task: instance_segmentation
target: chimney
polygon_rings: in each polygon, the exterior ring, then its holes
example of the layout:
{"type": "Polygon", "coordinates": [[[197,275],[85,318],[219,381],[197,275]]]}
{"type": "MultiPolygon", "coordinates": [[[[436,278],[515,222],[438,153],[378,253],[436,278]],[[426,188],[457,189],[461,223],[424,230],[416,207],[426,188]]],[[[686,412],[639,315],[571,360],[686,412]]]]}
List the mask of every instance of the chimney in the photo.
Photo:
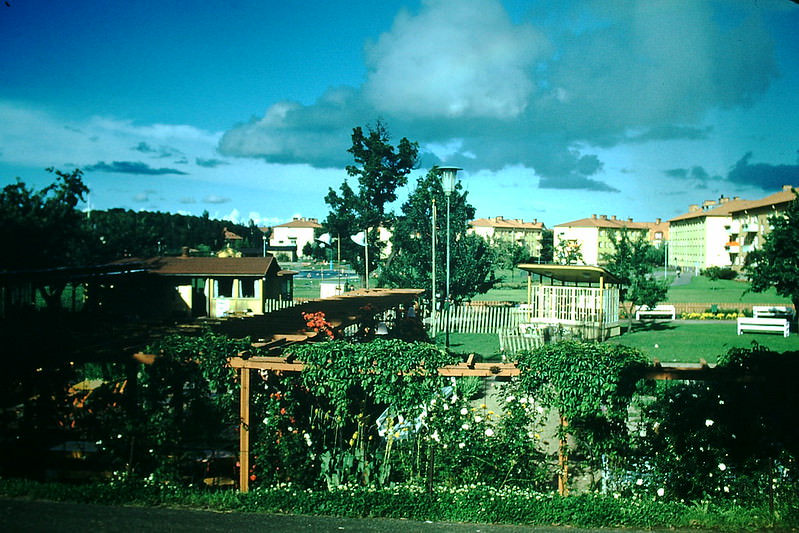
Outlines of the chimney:
{"type": "Polygon", "coordinates": [[[690,213],[696,212],[700,210],[700,206],[697,204],[691,204],[688,209],[690,213]]]}
{"type": "Polygon", "coordinates": [[[659,224],[661,223],[661,218],[656,218],[656,222],[654,223],[659,224]]]}
{"type": "Polygon", "coordinates": [[[791,191],[793,188],[793,186],[789,185],[783,185],[782,187],[782,191],[785,192],[791,192],[791,191]]]}
{"type": "Polygon", "coordinates": [[[628,223],[632,223],[633,221],[633,217],[628,217],[627,221],[628,223]]]}
{"type": "Polygon", "coordinates": [[[612,215],[611,218],[611,220],[615,221],[616,219],[617,221],[617,217],[616,215],[612,215]]]}
{"type": "Polygon", "coordinates": [[[597,218],[597,214],[592,214],[591,217],[594,220],[598,219],[597,218]]]}
{"type": "Polygon", "coordinates": [[[607,220],[607,215],[603,214],[604,215],[600,215],[600,219],[603,220],[607,220]]]}

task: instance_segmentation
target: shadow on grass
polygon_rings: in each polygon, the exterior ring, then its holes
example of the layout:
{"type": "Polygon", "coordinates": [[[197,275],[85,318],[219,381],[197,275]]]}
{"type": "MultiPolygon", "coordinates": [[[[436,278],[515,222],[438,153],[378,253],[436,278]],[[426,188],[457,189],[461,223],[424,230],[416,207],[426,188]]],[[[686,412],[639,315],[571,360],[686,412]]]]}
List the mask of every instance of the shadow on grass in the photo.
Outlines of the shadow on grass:
{"type": "Polygon", "coordinates": [[[650,321],[644,321],[634,322],[631,327],[629,326],[622,326],[623,333],[632,333],[644,331],[652,331],[656,332],[661,331],[669,331],[677,329],[678,325],[670,321],[658,321],[652,320],[650,321]]]}

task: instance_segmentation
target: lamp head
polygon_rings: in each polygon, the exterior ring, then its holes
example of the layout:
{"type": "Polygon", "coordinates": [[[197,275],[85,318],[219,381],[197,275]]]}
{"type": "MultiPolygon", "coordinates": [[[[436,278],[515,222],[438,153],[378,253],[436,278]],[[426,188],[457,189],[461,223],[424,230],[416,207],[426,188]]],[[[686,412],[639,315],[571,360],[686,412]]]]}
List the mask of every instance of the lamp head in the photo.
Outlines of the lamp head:
{"type": "Polygon", "coordinates": [[[456,179],[457,172],[462,169],[458,167],[450,166],[439,166],[438,169],[440,173],[440,177],[443,191],[446,196],[450,196],[455,189],[456,179]]]}

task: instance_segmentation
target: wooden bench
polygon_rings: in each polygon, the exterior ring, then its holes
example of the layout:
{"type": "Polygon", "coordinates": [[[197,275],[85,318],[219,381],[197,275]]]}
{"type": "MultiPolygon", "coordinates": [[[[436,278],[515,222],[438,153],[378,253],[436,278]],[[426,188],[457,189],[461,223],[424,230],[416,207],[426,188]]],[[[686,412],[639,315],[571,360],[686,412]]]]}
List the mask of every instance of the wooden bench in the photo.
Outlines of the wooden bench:
{"type": "Polygon", "coordinates": [[[792,308],[787,306],[753,306],[752,308],[753,316],[757,318],[785,318],[789,319],[793,317],[794,312],[792,308]]]}
{"type": "Polygon", "coordinates": [[[635,315],[636,320],[640,320],[644,317],[655,318],[668,318],[674,320],[676,317],[676,311],[675,306],[663,304],[664,305],[658,305],[654,307],[640,306],[637,307],[635,315]]]}
{"type": "Polygon", "coordinates": [[[746,331],[757,332],[782,333],[784,337],[788,337],[790,333],[789,321],[784,318],[770,318],[748,317],[739,317],[737,320],[737,334],[740,335],[746,331]]]}

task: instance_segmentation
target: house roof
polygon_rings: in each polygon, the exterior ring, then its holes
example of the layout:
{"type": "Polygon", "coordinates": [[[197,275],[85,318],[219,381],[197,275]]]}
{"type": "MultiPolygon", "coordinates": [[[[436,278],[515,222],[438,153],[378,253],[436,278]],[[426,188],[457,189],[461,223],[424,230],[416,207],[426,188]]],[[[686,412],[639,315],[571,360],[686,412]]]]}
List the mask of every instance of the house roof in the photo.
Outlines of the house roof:
{"type": "MultiPolygon", "coordinates": [[[[155,257],[147,259],[128,259],[123,262],[136,262],[141,264],[151,273],[166,276],[254,276],[263,277],[270,269],[279,268],[274,257],[270,256],[264,257],[202,257],[178,256],[176,257],[155,257]]],[[[281,271],[283,275],[290,274],[290,271],[281,271]]]]}
{"type": "Polygon", "coordinates": [[[544,229],[544,224],[536,220],[532,222],[526,222],[521,219],[506,219],[501,216],[490,218],[483,218],[475,219],[468,224],[473,227],[489,227],[509,229],[517,229],[521,230],[528,229],[544,229]]]}
{"type": "Polygon", "coordinates": [[[767,207],[789,203],[797,198],[797,196],[794,192],[792,187],[785,186],[783,190],[768,196],[762,199],[749,201],[742,207],[733,211],[733,213],[743,211],[767,207]]]}
{"type": "Polygon", "coordinates": [[[749,207],[754,202],[738,198],[727,200],[725,202],[711,209],[697,209],[670,219],[669,222],[679,221],[707,217],[729,217],[733,212],[743,210],[749,207]]]}
{"type": "Polygon", "coordinates": [[[305,218],[298,218],[286,223],[274,226],[276,228],[322,228],[322,225],[318,223],[318,219],[312,218],[307,219],[305,218]]]}
{"type": "Polygon", "coordinates": [[[605,215],[598,216],[595,214],[590,217],[577,220],[556,225],[555,227],[579,227],[612,228],[623,229],[621,228],[636,229],[648,229],[653,223],[639,222],[635,222],[631,219],[623,220],[613,216],[609,218],[605,215]]]}
{"type": "Polygon", "coordinates": [[[530,272],[537,275],[559,281],[578,284],[583,283],[600,283],[620,285],[621,280],[605,269],[597,266],[577,265],[541,264],[518,264],[517,268],[530,272]]]}

